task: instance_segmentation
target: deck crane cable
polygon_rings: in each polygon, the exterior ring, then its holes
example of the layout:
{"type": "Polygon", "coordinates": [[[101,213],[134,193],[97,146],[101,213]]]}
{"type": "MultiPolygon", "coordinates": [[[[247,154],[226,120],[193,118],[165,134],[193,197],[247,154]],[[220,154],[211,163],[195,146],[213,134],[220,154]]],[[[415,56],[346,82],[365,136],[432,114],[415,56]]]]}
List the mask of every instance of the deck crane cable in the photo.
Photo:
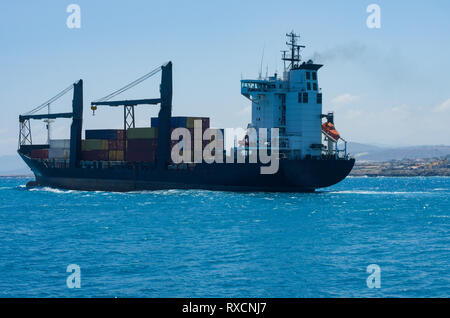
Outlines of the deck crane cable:
{"type": "Polygon", "coordinates": [[[96,102],[102,102],[107,101],[116,96],[128,90],[142,82],[161,71],[161,66],[159,66],[159,67],[153,70],[139,78],[123,87],[104,97],[95,101],[96,102]]]}
{"type": "Polygon", "coordinates": [[[33,109],[25,114],[26,115],[31,115],[36,113],[43,109],[63,96],[71,90],[73,89],[74,85],[75,84],[71,84],[70,86],[66,88],[56,95],[42,104],[33,109]]]}

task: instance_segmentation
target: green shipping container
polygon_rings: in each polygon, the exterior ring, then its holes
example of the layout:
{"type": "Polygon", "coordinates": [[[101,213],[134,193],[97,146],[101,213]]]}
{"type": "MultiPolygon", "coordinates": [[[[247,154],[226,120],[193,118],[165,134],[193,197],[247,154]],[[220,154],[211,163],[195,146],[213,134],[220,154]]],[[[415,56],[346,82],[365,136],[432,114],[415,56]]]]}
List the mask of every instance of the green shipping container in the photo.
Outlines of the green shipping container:
{"type": "Polygon", "coordinates": [[[186,128],[194,128],[195,122],[196,121],[198,120],[201,121],[201,125],[203,130],[205,130],[210,127],[210,119],[207,117],[186,117],[186,128]]]}
{"type": "Polygon", "coordinates": [[[156,139],[158,136],[158,132],[157,127],[149,127],[147,128],[129,128],[127,131],[127,138],[130,139],[156,139]]]}
{"type": "Polygon", "coordinates": [[[89,139],[87,140],[83,140],[82,143],[82,150],[86,151],[97,150],[108,150],[108,144],[109,146],[108,140],[96,139],[89,139]]]}

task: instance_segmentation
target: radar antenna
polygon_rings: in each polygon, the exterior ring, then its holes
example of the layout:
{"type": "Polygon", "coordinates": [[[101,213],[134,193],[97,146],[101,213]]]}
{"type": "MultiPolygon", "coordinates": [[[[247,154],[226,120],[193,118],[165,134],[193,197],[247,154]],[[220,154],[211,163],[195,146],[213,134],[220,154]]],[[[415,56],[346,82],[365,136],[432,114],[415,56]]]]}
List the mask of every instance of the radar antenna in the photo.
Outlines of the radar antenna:
{"type": "Polygon", "coordinates": [[[306,46],[296,44],[298,39],[299,41],[300,37],[300,36],[296,34],[292,31],[291,33],[287,33],[286,36],[289,39],[286,43],[290,50],[290,55],[286,55],[287,51],[282,51],[283,54],[282,59],[285,63],[286,61],[290,62],[289,67],[288,65],[289,70],[293,69],[299,66],[299,62],[301,61],[300,50],[306,46]]]}

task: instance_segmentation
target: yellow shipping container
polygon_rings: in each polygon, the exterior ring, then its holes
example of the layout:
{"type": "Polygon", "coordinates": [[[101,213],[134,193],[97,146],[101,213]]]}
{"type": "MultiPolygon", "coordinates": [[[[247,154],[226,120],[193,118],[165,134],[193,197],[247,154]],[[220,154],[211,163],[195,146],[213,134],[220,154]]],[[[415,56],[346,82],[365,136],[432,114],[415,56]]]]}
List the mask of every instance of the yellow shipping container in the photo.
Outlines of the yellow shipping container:
{"type": "Polygon", "coordinates": [[[121,150],[113,150],[109,151],[109,161],[124,161],[124,152],[121,150]]]}

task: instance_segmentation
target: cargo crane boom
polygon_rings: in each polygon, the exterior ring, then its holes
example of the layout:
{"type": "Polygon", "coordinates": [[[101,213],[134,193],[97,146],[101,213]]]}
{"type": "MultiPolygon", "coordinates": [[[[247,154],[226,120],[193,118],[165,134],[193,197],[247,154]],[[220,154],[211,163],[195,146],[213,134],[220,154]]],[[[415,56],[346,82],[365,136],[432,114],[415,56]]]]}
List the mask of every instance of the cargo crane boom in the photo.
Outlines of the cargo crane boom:
{"type": "MultiPolygon", "coordinates": [[[[97,106],[124,107],[124,130],[131,128],[135,128],[135,114],[134,107],[138,105],[154,105],[161,104],[158,117],[160,124],[158,136],[158,150],[157,165],[160,170],[166,168],[170,158],[170,125],[172,106],[172,62],[168,62],[110,94],[98,100],[90,103],[94,115],[97,106]],[[110,99],[128,90],[146,80],[159,72],[162,71],[160,91],[161,97],[152,99],[120,100],[110,101],[110,99]]],[[[124,133],[124,142],[126,137],[124,133]]]]}
{"type": "Polygon", "coordinates": [[[44,103],[25,114],[19,116],[19,122],[20,126],[19,131],[19,151],[24,149],[27,145],[32,146],[32,141],[30,121],[31,119],[36,120],[66,118],[72,118],[70,137],[70,167],[73,168],[78,167],[81,156],[81,142],[82,126],[83,104],[83,81],[80,79],[79,81],[71,85],[44,103]],[[57,100],[72,90],[73,88],[72,113],[35,114],[57,100]]]}

